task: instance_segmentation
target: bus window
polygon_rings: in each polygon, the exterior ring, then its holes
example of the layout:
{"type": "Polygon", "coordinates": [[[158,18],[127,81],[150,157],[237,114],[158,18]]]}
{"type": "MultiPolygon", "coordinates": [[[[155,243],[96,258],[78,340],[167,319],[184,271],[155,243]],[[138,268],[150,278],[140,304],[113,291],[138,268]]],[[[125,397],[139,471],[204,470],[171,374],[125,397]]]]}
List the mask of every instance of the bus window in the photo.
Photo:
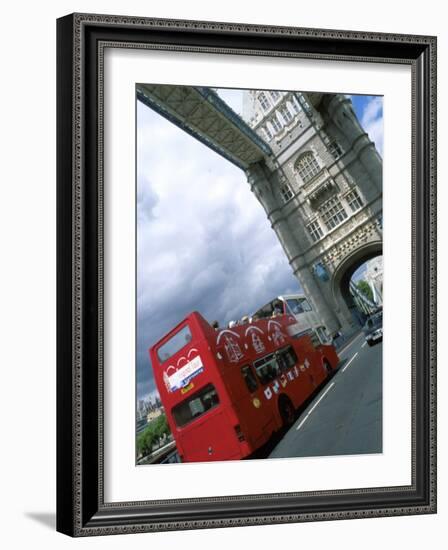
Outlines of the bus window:
{"type": "Polygon", "coordinates": [[[250,393],[252,393],[257,389],[258,385],[257,381],[253,372],[250,366],[244,366],[241,370],[244,379],[247,387],[250,393]]]}
{"type": "Polygon", "coordinates": [[[327,343],[329,340],[328,335],[327,337],[326,331],[324,327],[318,327],[317,326],[316,331],[319,337],[321,343],[327,343]]]}
{"type": "Polygon", "coordinates": [[[275,354],[270,354],[261,359],[254,362],[255,370],[259,379],[262,384],[265,384],[275,379],[279,375],[280,370],[275,354]]]}
{"type": "Polygon", "coordinates": [[[209,384],[194,395],[175,406],[172,410],[173,416],[178,427],[182,427],[201,416],[206,412],[219,404],[219,398],[215,388],[212,384],[209,384]]]}
{"type": "Polygon", "coordinates": [[[284,303],[280,300],[277,299],[272,302],[271,301],[272,312],[271,316],[275,316],[284,314],[284,303]]]}
{"type": "Polygon", "coordinates": [[[258,319],[268,318],[272,316],[273,312],[273,308],[271,303],[268,303],[255,313],[258,319]]]}
{"type": "Polygon", "coordinates": [[[301,305],[303,311],[306,312],[312,311],[312,308],[306,298],[302,298],[298,301],[300,301],[301,305]]]}
{"type": "Polygon", "coordinates": [[[307,299],[305,298],[291,298],[286,300],[286,302],[291,312],[296,315],[306,312],[313,311],[307,299]]]}
{"type": "Polygon", "coordinates": [[[172,356],[179,351],[192,340],[192,335],[189,327],[190,326],[186,325],[182,328],[173,336],[166,342],[158,348],[157,353],[158,359],[162,362],[166,361],[172,356]]]}
{"type": "Polygon", "coordinates": [[[289,308],[291,312],[295,315],[302,313],[303,313],[303,310],[300,301],[297,299],[287,299],[286,301],[289,308]]]}
{"type": "Polygon", "coordinates": [[[314,331],[313,330],[310,334],[311,341],[314,348],[317,348],[321,343],[318,334],[314,331]]]}
{"type": "Polygon", "coordinates": [[[280,368],[280,370],[284,371],[289,369],[293,367],[298,362],[297,356],[295,350],[291,347],[287,348],[277,352],[277,358],[280,368]]]}

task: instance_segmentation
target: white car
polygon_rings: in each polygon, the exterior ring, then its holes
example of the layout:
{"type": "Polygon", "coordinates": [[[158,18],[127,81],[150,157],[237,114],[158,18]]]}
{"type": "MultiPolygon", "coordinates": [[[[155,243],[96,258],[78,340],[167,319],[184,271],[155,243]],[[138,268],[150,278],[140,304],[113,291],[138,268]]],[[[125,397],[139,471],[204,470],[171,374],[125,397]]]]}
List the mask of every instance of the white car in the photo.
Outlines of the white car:
{"type": "Polygon", "coordinates": [[[382,315],[382,310],[370,316],[367,320],[363,328],[363,333],[364,331],[366,341],[370,347],[379,342],[382,341],[383,336],[382,315]]]}

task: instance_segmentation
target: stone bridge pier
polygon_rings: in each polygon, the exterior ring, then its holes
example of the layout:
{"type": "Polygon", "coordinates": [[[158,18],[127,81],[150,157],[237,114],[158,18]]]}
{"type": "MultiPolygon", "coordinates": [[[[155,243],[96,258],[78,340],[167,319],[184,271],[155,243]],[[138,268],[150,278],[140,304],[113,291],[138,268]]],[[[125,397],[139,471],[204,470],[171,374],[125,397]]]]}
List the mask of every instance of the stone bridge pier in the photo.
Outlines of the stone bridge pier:
{"type": "Polygon", "coordinates": [[[289,91],[244,90],[242,117],[238,115],[210,88],[153,84],[137,84],[137,97],[141,101],[237,166],[245,172],[252,192],[263,207],[270,225],[275,232],[298,281],[330,333],[338,331],[352,332],[358,323],[352,311],[354,304],[349,291],[349,283],[353,274],[365,261],[382,254],[382,160],[374,144],[357,119],[350,98],[342,94],[308,93],[289,91]]]}

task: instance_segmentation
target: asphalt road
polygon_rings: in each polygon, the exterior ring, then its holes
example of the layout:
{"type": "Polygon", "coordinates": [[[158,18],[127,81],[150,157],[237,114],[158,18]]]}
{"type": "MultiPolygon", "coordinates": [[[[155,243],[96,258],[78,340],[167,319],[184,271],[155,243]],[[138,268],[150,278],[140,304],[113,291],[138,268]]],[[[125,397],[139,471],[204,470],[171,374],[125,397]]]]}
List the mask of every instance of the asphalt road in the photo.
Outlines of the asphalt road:
{"type": "Polygon", "coordinates": [[[364,338],[361,334],[338,354],[341,360],[337,372],[330,381],[326,383],[313,400],[301,414],[295,423],[269,455],[269,458],[342,455],[349,454],[382,453],[382,342],[371,347],[364,343],[364,338]]]}

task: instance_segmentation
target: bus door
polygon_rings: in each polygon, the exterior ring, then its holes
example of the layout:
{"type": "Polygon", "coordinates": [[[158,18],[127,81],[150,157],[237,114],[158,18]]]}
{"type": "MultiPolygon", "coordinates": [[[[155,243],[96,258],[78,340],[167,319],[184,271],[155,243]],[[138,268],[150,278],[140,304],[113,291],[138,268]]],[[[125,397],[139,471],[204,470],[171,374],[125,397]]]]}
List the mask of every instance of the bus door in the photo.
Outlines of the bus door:
{"type": "Polygon", "coordinates": [[[306,371],[314,388],[320,385],[328,375],[328,371],[325,363],[327,360],[331,368],[335,362],[334,362],[332,353],[327,359],[327,351],[331,351],[332,346],[323,345],[321,342],[317,331],[311,331],[303,339],[303,344],[307,352],[307,359],[305,362],[306,371]]]}
{"type": "Polygon", "coordinates": [[[278,427],[275,422],[271,407],[264,394],[264,389],[259,379],[255,374],[253,366],[248,364],[241,367],[241,377],[244,385],[236,402],[237,415],[242,419],[241,426],[250,446],[255,448],[267,441],[278,427]]]}

